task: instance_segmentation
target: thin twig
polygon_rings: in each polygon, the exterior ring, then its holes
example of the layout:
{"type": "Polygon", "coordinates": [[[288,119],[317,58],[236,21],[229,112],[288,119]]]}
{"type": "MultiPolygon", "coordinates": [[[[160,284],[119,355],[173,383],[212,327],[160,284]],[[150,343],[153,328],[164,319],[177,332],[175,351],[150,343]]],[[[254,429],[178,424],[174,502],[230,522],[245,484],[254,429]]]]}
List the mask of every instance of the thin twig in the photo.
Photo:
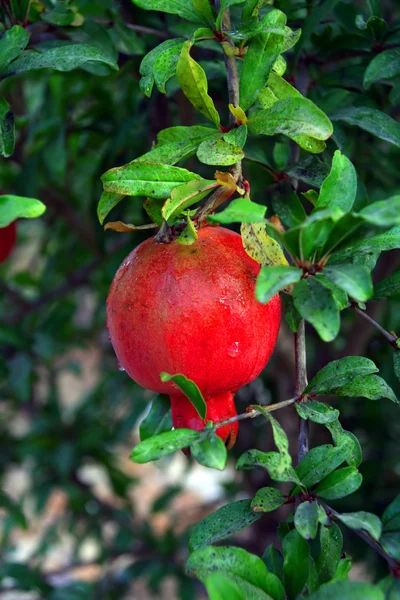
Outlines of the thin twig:
{"type": "Polygon", "coordinates": [[[145,26],[128,23],[124,23],[125,26],[130,29],[136,32],[151,35],[165,40],[170,38],[171,36],[168,32],[164,31],[157,30],[153,28],[145,26]]]}
{"type": "MultiPolygon", "coordinates": [[[[393,571],[398,572],[400,567],[400,563],[386,552],[379,542],[370,536],[368,532],[360,529],[353,529],[353,531],[381,556],[386,560],[389,566],[393,571]]],[[[324,508],[327,512],[328,516],[332,516],[337,518],[341,515],[337,511],[329,506],[323,502],[319,500],[320,503],[324,508]]]]}
{"type": "MultiPolygon", "coordinates": [[[[223,426],[239,421],[260,416],[262,416],[262,412],[258,410],[253,408],[247,412],[240,414],[223,421],[214,423],[214,429],[217,429],[223,426]]],[[[271,412],[284,408],[293,404],[298,400],[298,396],[290,399],[277,403],[269,405],[264,405],[260,407],[266,411],[271,412]]]]}
{"type": "MultiPolygon", "coordinates": [[[[302,320],[297,331],[294,335],[295,363],[295,373],[296,381],[295,392],[297,397],[301,397],[302,394],[308,382],[307,378],[306,361],[306,351],[305,328],[304,320],[302,320]]],[[[309,448],[309,421],[304,419],[300,419],[299,427],[298,448],[298,463],[302,460],[307,453],[309,448]]]]}
{"type": "Polygon", "coordinates": [[[378,323],[364,311],[355,306],[353,306],[354,311],[361,316],[375,327],[375,328],[379,330],[382,335],[388,340],[390,344],[397,348],[396,343],[397,337],[386,330],[378,323]]]}

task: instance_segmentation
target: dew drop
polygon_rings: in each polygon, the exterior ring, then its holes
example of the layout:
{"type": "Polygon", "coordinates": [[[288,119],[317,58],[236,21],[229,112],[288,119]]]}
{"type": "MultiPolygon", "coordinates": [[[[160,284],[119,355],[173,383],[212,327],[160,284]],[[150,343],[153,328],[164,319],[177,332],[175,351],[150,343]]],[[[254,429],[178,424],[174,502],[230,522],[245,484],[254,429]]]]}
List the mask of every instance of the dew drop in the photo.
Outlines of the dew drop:
{"type": "Polygon", "coordinates": [[[229,347],[227,351],[228,355],[233,358],[235,358],[238,356],[239,352],[239,342],[233,342],[229,347]]]}

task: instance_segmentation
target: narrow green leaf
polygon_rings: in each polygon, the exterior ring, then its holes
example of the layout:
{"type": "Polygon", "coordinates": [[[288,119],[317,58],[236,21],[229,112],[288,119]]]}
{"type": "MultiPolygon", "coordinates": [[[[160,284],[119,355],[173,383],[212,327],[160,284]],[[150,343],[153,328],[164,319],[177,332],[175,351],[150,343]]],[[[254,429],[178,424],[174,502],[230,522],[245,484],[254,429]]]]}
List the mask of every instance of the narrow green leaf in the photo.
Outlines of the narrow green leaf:
{"type": "Polygon", "coordinates": [[[351,382],[354,377],[359,375],[363,376],[378,372],[376,365],[370,359],[363,357],[349,356],[338,360],[332,361],[323,367],[312,379],[305,389],[303,394],[320,394],[318,395],[328,394],[331,390],[351,382]]]}
{"type": "Polygon", "coordinates": [[[271,108],[254,113],[249,120],[248,125],[250,131],[256,134],[275,135],[279,133],[289,136],[303,134],[309,135],[314,138],[320,140],[327,140],[332,134],[333,130],[332,125],[327,116],[308,99],[295,97],[284,99],[275,103],[271,108]]]}
{"type": "Polygon", "coordinates": [[[223,211],[208,217],[209,221],[223,224],[227,224],[236,222],[243,223],[261,223],[265,221],[266,207],[255,203],[249,200],[242,198],[240,198],[232,201],[223,211]]]}
{"type": "Polygon", "coordinates": [[[223,539],[249,526],[260,518],[263,514],[251,512],[251,500],[246,500],[237,501],[226,505],[206,517],[195,526],[191,534],[189,542],[189,548],[191,552],[200,548],[211,544],[216,541],[223,539]]]}
{"type": "Polygon", "coordinates": [[[4,98],[0,97],[0,152],[4,157],[8,157],[12,155],[14,151],[15,141],[15,134],[14,115],[10,108],[10,106],[4,98]]]}
{"type": "Polygon", "coordinates": [[[357,126],[373,135],[400,148],[400,123],[397,122],[388,115],[374,108],[351,106],[339,110],[330,116],[333,121],[341,121],[353,126],[357,126]]]}
{"type": "Polygon", "coordinates": [[[362,375],[354,376],[349,382],[342,386],[333,389],[331,393],[337,396],[357,397],[359,396],[373,400],[377,400],[382,398],[386,398],[398,404],[400,402],[392,389],[382,378],[373,374],[368,376],[362,375]]]}
{"type": "Polygon", "coordinates": [[[107,192],[103,192],[100,198],[97,209],[97,214],[100,224],[103,224],[105,219],[109,213],[119,202],[125,198],[125,195],[116,193],[107,192]]]}
{"type": "Polygon", "coordinates": [[[180,449],[190,446],[201,434],[197,431],[183,428],[161,433],[153,437],[147,439],[135,446],[130,457],[133,462],[141,464],[153,461],[172,453],[180,449]]]}
{"type": "Polygon", "coordinates": [[[393,531],[400,530],[400,493],[391,503],[385,510],[382,516],[382,523],[383,521],[385,531],[393,531]]]}
{"type": "Polygon", "coordinates": [[[364,220],[376,226],[391,227],[389,226],[400,225],[400,196],[398,195],[381,201],[375,202],[365,207],[359,212],[359,216],[364,220]]]}
{"type": "Polygon", "coordinates": [[[346,446],[348,447],[348,454],[345,459],[347,464],[350,466],[358,467],[362,461],[362,450],[359,442],[355,435],[351,432],[344,430],[339,421],[338,420],[333,422],[324,424],[330,432],[335,445],[339,447],[346,446]]]}
{"type": "Polygon", "coordinates": [[[4,228],[14,221],[19,218],[36,218],[41,216],[45,212],[46,207],[40,200],[12,195],[0,195],[0,228],[4,228]]]}
{"type": "Polygon", "coordinates": [[[203,19],[196,11],[192,0],[133,0],[134,4],[145,10],[151,10],[163,12],[171,14],[175,14],[189,21],[196,22],[203,22],[203,19]]]}
{"type": "Polygon", "coordinates": [[[275,488],[271,487],[265,487],[258,490],[256,494],[251,503],[251,507],[254,512],[270,512],[277,509],[280,506],[285,503],[285,497],[280,491],[275,488]]]}
{"type": "Polygon", "coordinates": [[[335,447],[329,444],[313,448],[309,451],[296,468],[297,475],[304,486],[308,488],[311,488],[324,479],[345,461],[349,452],[349,448],[347,444],[335,447]]]}
{"type": "Polygon", "coordinates": [[[157,199],[163,199],[169,197],[173,189],[184,183],[193,180],[201,180],[200,176],[185,169],[168,165],[147,163],[143,162],[135,162],[111,169],[101,177],[105,191],[132,196],[146,196],[157,199]]]}
{"type": "Polygon", "coordinates": [[[256,297],[258,301],[264,304],[268,302],[274,295],[291,284],[295,283],[301,279],[303,273],[301,269],[289,266],[278,266],[274,267],[262,267],[256,283],[256,297]]]}
{"type": "Polygon", "coordinates": [[[379,541],[388,554],[398,561],[400,561],[400,538],[399,531],[384,533],[379,541]]]}
{"type": "Polygon", "coordinates": [[[205,436],[193,442],[190,447],[192,456],[196,459],[198,463],[210,468],[214,468],[220,470],[224,470],[227,459],[227,449],[222,439],[212,432],[208,432],[205,436]]]}
{"type": "Polygon", "coordinates": [[[274,545],[270,544],[263,553],[262,558],[263,561],[266,565],[269,572],[275,574],[282,582],[283,574],[283,556],[280,551],[277,550],[274,545]]]}
{"type": "Polygon", "coordinates": [[[294,523],[297,531],[306,540],[314,539],[317,535],[319,522],[319,514],[317,502],[313,501],[312,502],[306,501],[298,505],[294,518],[294,523]]]}
{"type": "Polygon", "coordinates": [[[369,64],[364,74],[364,88],[367,89],[375,82],[390,79],[400,74],[400,48],[390,48],[376,55],[369,64]]]}
{"type": "Polygon", "coordinates": [[[276,471],[278,476],[288,472],[292,467],[292,460],[289,451],[289,440],[284,430],[277,420],[271,415],[269,411],[258,405],[249,407],[262,413],[265,418],[270,422],[272,428],[274,441],[276,446],[279,451],[280,460],[276,471]]]}
{"type": "Polygon", "coordinates": [[[181,44],[172,46],[162,52],[158,53],[154,60],[153,69],[153,73],[154,81],[158,89],[161,93],[166,94],[166,84],[176,73],[177,65],[181,51],[184,42],[182,40],[181,44]]]}
{"type": "Polygon", "coordinates": [[[299,162],[286,171],[287,174],[294,179],[302,181],[317,188],[320,188],[326,178],[329,174],[329,166],[319,158],[314,156],[310,156],[299,162]]]}
{"type": "Polygon", "coordinates": [[[356,491],[360,486],[362,482],[362,474],[354,467],[345,467],[332,473],[319,483],[315,490],[316,495],[329,500],[341,498],[349,495],[356,491]]]}
{"type": "Polygon", "coordinates": [[[336,523],[331,523],[330,527],[324,526],[320,527],[320,551],[316,559],[315,565],[318,575],[318,580],[319,584],[324,583],[332,579],[336,572],[342,552],[343,544],[343,537],[340,529],[336,523]]]}
{"type": "Polygon", "coordinates": [[[309,572],[310,559],[309,546],[302,536],[295,529],[285,536],[283,543],[284,564],[283,565],[283,581],[286,593],[289,600],[295,600],[302,591],[308,578],[309,572]]]}
{"type": "MultiPolygon", "coordinates": [[[[166,40],[151,50],[143,59],[140,65],[139,71],[141,76],[139,83],[140,90],[149,98],[151,95],[155,79],[155,64],[158,57],[164,55],[169,58],[169,63],[174,60],[173,58],[181,52],[184,41],[185,40],[181,38],[166,40]]],[[[162,79],[161,76],[161,72],[158,75],[160,85],[162,79]]],[[[175,72],[176,70],[176,63],[175,65],[175,72]]]]}
{"type": "Polygon", "coordinates": [[[225,141],[223,139],[211,140],[207,139],[200,144],[197,151],[197,157],[202,164],[213,165],[217,165],[226,166],[234,164],[243,159],[244,154],[241,148],[225,141]]]}
{"type": "Polygon", "coordinates": [[[318,201],[315,208],[324,208],[330,206],[337,206],[345,212],[350,211],[355,201],[357,190],[357,177],[355,169],[353,165],[347,157],[337,150],[334,155],[332,163],[332,167],[329,175],[322,184],[318,201]]]}
{"type": "Polygon", "coordinates": [[[167,199],[162,208],[162,216],[166,221],[171,222],[182,212],[194,204],[200,201],[209,194],[211,190],[218,186],[216,182],[211,180],[203,180],[199,181],[190,181],[187,183],[172,190],[171,197],[167,199]]]}
{"type": "Polygon", "coordinates": [[[375,285],[374,290],[373,299],[378,300],[400,294],[400,271],[398,271],[390,276],[380,281],[375,285]]]}
{"type": "Polygon", "coordinates": [[[10,29],[5,31],[0,39],[0,73],[15,59],[20,55],[27,45],[30,37],[28,31],[19,25],[15,25],[10,29]]]}
{"type": "Polygon", "coordinates": [[[46,68],[50,68],[59,71],[66,72],[80,67],[84,65],[88,62],[99,62],[107,65],[113,69],[118,71],[118,64],[105,52],[97,47],[86,44],[68,44],[52,48],[39,52],[35,50],[30,50],[26,51],[18,58],[13,61],[3,70],[2,75],[7,76],[13,75],[21,72],[46,68]]]}
{"type": "Polygon", "coordinates": [[[355,257],[359,260],[363,257],[367,257],[377,252],[385,251],[400,248],[400,227],[396,226],[386,232],[368,238],[364,238],[348,247],[333,254],[328,264],[342,262],[355,257]]]}
{"type": "Polygon", "coordinates": [[[293,297],[294,305],[302,317],[314,326],[323,341],[331,341],[337,336],[340,326],[339,310],[333,297],[332,291],[325,286],[315,277],[311,277],[301,280],[294,288],[293,297]]]}
{"type": "Polygon", "coordinates": [[[282,472],[281,457],[278,452],[263,452],[255,449],[246,451],[237,461],[236,466],[236,470],[246,470],[253,469],[257,467],[261,467],[267,470],[271,478],[276,481],[289,481],[301,485],[301,483],[292,465],[282,472]]]}
{"type": "Polygon", "coordinates": [[[206,403],[197,385],[192,380],[188,379],[182,374],[177,374],[173,375],[163,372],[160,375],[161,381],[165,382],[172,381],[187,397],[190,401],[200,417],[204,420],[206,419],[207,411],[206,403]]]}
{"type": "Polygon", "coordinates": [[[364,265],[346,264],[339,264],[341,265],[328,266],[324,268],[324,275],[335,284],[348,293],[350,297],[354,298],[357,302],[365,302],[373,295],[373,286],[370,272],[364,265]]]}
{"type": "Polygon", "coordinates": [[[348,527],[352,529],[367,531],[374,540],[379,540],[382,532],[382,524],[379,517],[371,513],[363,511],[350,513],[343,513],[337,516],[338,519],[348,527]]]}
{"type": "Polygon", "coordinates": [[[218,128],[220,124],[220,118],[218,113],[211,98],[208,94],[208,85],[206,75],[202,68],[190,55],[190,49],[193,43],[189,40],[184,43],[177,65],[176,75],[183,92],[195,108],[214,123],[218,128]]]}
{"type": "Polygon", "coordinates": [[[261,589],[257,588],[240,577],[216,572],[210,575],[205,581],[205,586],[210,600],[246,600],[250,598],[253,600],[272,600],[270,596],[264,593],[261,589]]]}
{"type": "Polygon", "coordinates": [[[159,394],[153,400],[149,411],[147,415],[140,424],[139,431],[141,443],[142,442],[147,439],[172,429],[172,421],[169,397],[165,395],[159,394]]]}
{"type": "Polygon", "coordinates": [[[227,142],[234,145],[240,147],[238,148],[243,148],[246,142],[247,138],[248,128],[246,124],[239,125],[239,127],[232,129],[227,133],[223,135],[223,139],[227,142]]]}
{"type": "Polygon", "coordinates": [[[315,400],[305,401],[295,404],[297,412],[301,418],[310,420],[319,424],[326,424],[337,420],[339,416],[339,411],[328,405],[315,400]]]}

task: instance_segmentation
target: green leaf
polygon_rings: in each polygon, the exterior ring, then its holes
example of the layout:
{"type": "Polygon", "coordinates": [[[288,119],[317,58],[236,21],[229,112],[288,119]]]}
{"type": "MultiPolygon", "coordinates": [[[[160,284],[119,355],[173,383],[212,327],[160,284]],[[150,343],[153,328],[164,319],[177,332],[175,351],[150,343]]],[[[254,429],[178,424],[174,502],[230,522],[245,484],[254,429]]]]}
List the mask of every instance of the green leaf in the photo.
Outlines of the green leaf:
{"type": "Polygon", "coordinates": [[[196,22],[203,22],[204,20],[195,9],[194,6],[193,0],[133,0],[134,4],[145,10],[151,10],[163,12],[171,14],[175,14],[189,21],[196,22]]]}
{"type": "Polygon", "coordinates": [[[220,122],[220,118],[218,113],[211,98],[208,94],[208,85],[206,75],[201,66],[194,60],[190,57],[190,49],[193,43],[189,40],[184,43],[178,62],[176,73],[183,92],[188,99],[197,110],[209,119],[219,128],[220,122]]]}
{"type": "Polygon", "coordinates": [[[256,283],[256,297],[258,301],[264,304],[268,302],[274,295],[291,284],[295,283],[301,279],[303,273],[302,270],[294,267],[282,265],[284,266],[266,267],[262,267],[256,283]]]}
{"type": "Polygon", "coordinates": [[[362,450],[359,442],[355,435],[351,432],[344,430],[339,421],[328,423],[325,425],[330,432],[335,445],[340,447],[348,444],[348,454],[346,457],[346,463],[350,466],[358,467],[362,461],[362,450]]]}
{"type": "Polygon", "coordinates": [[[158,89],[161,93],[166,94],[166,84],[176,73],[177,65],[181,51],[184,42],[182,41],[180,44],[172,45],[167,49],[162,52],[157,53],[153,66],[153,73],[154,81],[158,89]]]}
{"type": "Polygon", "coordinates": [[[281,553],[271,544],[270,544],[263,553],[262,558],[263,562],[266,564],[268,571],[274,574],[282,581],[283,575],[283,557],[281,553]]]}
{"type": "Polygon", "coordinates": [[[89,62],[99,62],[107,65],[113,69],[118,71],[118,65],[109,55],[99,48],[85,44],[68,44],[52,48],[39,52],[35,50],[30,50],[26,51],[18,58],[9,64],[7,68],[3,70],[2,75],[8,76],[30,70],[36,70],[46,68],[50,68],[59,71],[66,72],[80,67],[89,62]]]}
{"type": "Polygon", "coordinates": [[[332,341],[337,335],[339,331],[340,325],[339,309],[338,309],[331,290],[322,284],[320,280],[315,277],[310,277],[301,281],[294,287],[293,294],[293,299],[295,307],[303,318],[312,324],[317,331],[323,341],[332,341]]]}
{"type": "Polygon", "coordinates": [[[97,209],[97,214],[100,224],[103,224],[106,217],[109,213],[119,202],[125,198],[124,194],[113,193],[109,192],[103,192],[100,198],[97,209]]]}
{"type": "Polygon", "coordinates": [[[314,261],[319,254],[330,235],[335,223],[343,217],[343,212],[339,207],[333,206],[318,210],[315,210],[298,226],[287,231],[283,238],[284,243],[292,255],[303,260],[308,258],[314,261]]]}
{"type": "Polygon", "coordinates": [[[270,412],[263,407],[258,405],[252,405],[250,408],[254,409],[261,413],[270,423],[272,427],[274,441],[279,453],[280,460],[275,472],[279,476],[286,473],[292,469],[292,460],[289,451],[289,441],[285,432],[279,423],[270,413],[270,412]]]}
{"type": "Polygon", "coordinates": [[[46,210],[46,206],[39,200],[33,198],[29,198],[11,195],[0,195],[0,228],[4,228],[14,221],[19,218],[36,218],[41,216],[46,210]]]}
{"type": "Polygon", "coordinates": [[[399,494],[385,510],[382,516],[382,521],[384,525],[384,531],[393,531],[400,530],[400,496],[399,494]]]}
{"type": "Polygon", "coordinates": [[[342,552],[343,542],[343,537],[340,529],[336,523],[332,523],[329,527],[323,525],[320,529],[320,551],[315,563],[316,568],[318,575],[318,580],[320,584],[328,581],[333,578],[336,572],[342,552]]]}
{"type": "Polygon", "coordinates": [[[264,452],[254,449],[246,451],[237,461],[235,469],[242,470],[247,470],[259,467],[266,469],[273,480],[282,482],[289,481],[300,484],[300,482],[293,467],[288,467],[287,470],[282,472],[281,455],[277,452],[264,452]]]}
{"type": "Polygon", "coordinates": [[[297,332],[302,321],[302,319],[300,315],[294,306],[292,296],[284,295],[283,298],[285,310],[284,311],[286,321],[290,329],[293,333],[297,332]]]}
{"type": "Polygon", "coordinates": [[[307,540],[313,539],[317,536],[319,521],[319,511],[317,502],[313,501],[312,502],[304,501],[297,508],[294,519],[295,528],[302,537],[307,540]]]}
{"type": "MultiPolygon", "coordinates": [[[[161,134],[158,137],[159,143],[153,149],[132,162],[137,162],[160,163],[169,165],[173,165],[182,160],[186,160],[195,154],[197,149],[203,140],[210,138],[214,138],[221,136],[216,130],[204,127],[204,131],[196,137],[188,133],[187,138],[177,141],[160,142],[161,134]]],[[[183,130],[190,130],[190,127],[182,127],[183,130]]],[[[170,128],[174,130],[179,128],[170,128]]]]}
{"type": "Polygon", "coordinates": [[[297,180],[302,181],[317,188],[321,187],[324,181],[329,174],[329,166],[317,157],[313,156],[310,156],[305,159],[297,163],[291,167],[286,172],[289,176],[297,180]]]}
{"type": "Polygon", "coordinates": [[[251,503],[251,507],[254,512],[270,512],[277,509],[280,506],[285,503],[286,500],[284,495],[280,491],[275,488],[271,487],[265,487],[258,490],[256,494],[251,503]]]}
{"type": "Polygon", "coordinates": [[[182,212],[194,204],[200,201],[209,194],[211,190],[217,187],[216,181],[206,180],[202,180],[200,181],[190,181],[187,183],[172,190],[171,197],[167,199],[162,208],[162,216],[166,221],[171,222],[182,212]]]}
{"type": "Polygon", "coordinates": [[[393,365],[395,374],[398,380],[400,381],[400,351],[398,350],[396,350],[393,355],[393,365]]]}
{"type": "Polygon", "coordinates": [[[201,180],[201,177],[185,169],[174,166],[141,162],[135,162],[108,170],[101,178],[105,191],[132,196],[147,196],[151,198],[160,199],[168,198],[173,189],[184,183],[194,180],[201,180]]]}
{"type": "Polygon", "coordinates": [[[284,99],[277,102],[270,108],[253,113],[248,122],[248,127],[251,132],[257,134],[274,135],[281,133],[289,137],[295,135],[304,134],[309,135],[318,140],[324,140],[329,138],[332,134],[333,130],[332,125],[327,116],[308,99],[295,97],[284,99]]]}
{"type": "Polygon", "coordinates": [[[400,74],[400,48],[390,48],[376,55],[369,64],[364,74],[364,88],[367,89],[375,82],[390,79],[400,74]]]}
{"type": "Polygon", "coordinates": [[[14,115],[10,108],[10,106],[4,98],[0,97],[0,152],[4,157],[8,157],[12,155],[14,151],[15,141],[15,134],[14,115]]]}
{"type": "Polygon", "coordinates": [[[227,224],[236,222],[243,223],[261,223],[265,221],[266,207],[255,203],[249,200],[242,198],[240,198],[232,201],[223,211],[208,217],[209,221],[223,224],[227,224]]]}
{"type": "Polygon", "coordinates": [[[210,468],[221,470],[225,469],[227,458],[227,449],[222,439],[212,432],[207,433],[205,436],[198,439],[190,447],[192,455],[197,461],[198,463],[210,468]]]}
{"type": "Polygon", "coordinates": [[[329,175],[322,184],[318,201],[315,208],[324,208],[330,206],[337,206],[345,212],[350,211],[355,201],[357,190],[357,177],[355,169],[353,165],[347,157],[337,150],[334,155],[332,163],[332,167],[329,175]]]}
{"type": "Polygon", "coordinates": [[[325,444],[311,449],[301,461],[296,468],[297,476],[305,487],[311,488],[331,474],[339,466],[345,461],[349,452],[349,447],[347,443],[340,446],[335,447],[329,444],[325,444]]]}
{"type": "Polygon", "coordinates": [[[263,514],[251,512],[251,500],[246,499],[234,502],[226,505],[209,515],[195,526],[190,536],[189,545],[190,552],[211,544],[216,541],[223,539],[249,526],[260,518],[263,514]]]}
{"type": "Polygon", "coordinates": [[[337,396],[358,397],[358,396],[374,400],[385,398],[389,399],[395,403],[399,403],[399,401],[395,394],[388,384],[380,377],[376,375],[359,375],[354,377],[346,384],[333,389],[331,393],[337,396]]]}
{"type": "Polygon", "coordinates": [[[368,107],[363,107],[351,106],[339,110],[330,116],[333,121],[341,121],[353,126],[357,126],[373,135],[400,148],[400,123],[397,122],[388,115],[376,109],[368,107]]]}
{"type": "Polygon", "coordinates": [[[139,71],[141,76],[139,83],[140,91],[150,98],[155,80],[155,64],[157,59],[162,56],[166,57],[158,64],[158,69],[157,73],[158,81],[157,88],[167,81],[166,77],[170,71],[168,67],[174,63],[174,72],[175,74],[177,61],[176,56],[179,58],[184,42],[183,38],[177,38],[164,41],[149,52],[142,60],[139,71]]]}
{"type": "Polygon", "coordinates": [[[369,583],[341,580],[321,586],[322,587],[317,591],[310,595],[308,600],[338,600],[339,598],[343,600],[385,600],[383,592],[374,585],[369,583]]]}
{"type": "Polygon", "coordinates": [[[349,495],[356,491],[360,486],[362,482],[362,474],[354,467],[345,467],[332,473],[319,483],[314,492],[319,496],[325,499],[331,500],[344,497],[349,495]]]}
{"type": "Polygon", "coordinates": [[[135,463],[142,464],[153,461],[172,453],[180,449],[190,446],[193,442],[199,438],[200,432],[189,429],[182,428],[171,431],[164,432],[147,439],[135,446],[130,456],[131,460],[135,463]]]}
{"type": "Polygon", "coordinates": [[[186,564],[186,569],[189,574],[194,574],[200,581],[204,582],[211,573],[218,572],[223,572],[240,577],[249,583],[261,589],[268,594],[275,600],[284,600],[284,592],[282,584],[277,577],[268,571],[264,563],[259,557],[252,554],[241,548],[233,547],[216,547],[206,546],[192,553],[186,564]]]}
{"type": "Polygon", "coordinates": [[[15,25],[10,29],[5,31],[0,39],[0,73],[15,59],[20,55],[27,45],[30,37],[28,31],[19,25],[15,25]]]}
{"type": "Polygon", "coordinates": [[[243,66],[240,79],[240,106],[245,112],[253,105],[266,82],[274,64],[282,50],[284,38],[284,27],[286,23],[286,16],[280,11],[274,9],[265,15],[262,21],[264,28],[273,27],[278,33],[261,33],[255,36],[250,40],[244,60],[243,66]]]}
{"type": "Polygon", "coordinates": [[[303,206],[298,196],[293,191],[287,194],[282,194],[280,188],[277,188],[277,193],[272,196],[272,206],[274,213],[276,213],[283,224],[290,228],[300,226],[306,218],[307,216],[303,206]]]}
{"type": "Polygon", "coordinates": [[[232,129],[227,133],[223,135],[223,139],[227,142],[236,146],[243,148],[246,142],[248,129],[246,124],[239,125],[239,127],[232,129]]]}
{"type": "Polygon", "coordinates": [[[400,225],[400,196],[398,195],[387,199],[373,203],[364,208],[359,212],[359,216],[364,220],[374,225],[386,227],[387,226],[400,225]]]}
{"type": "Polygon", "coordinates": [[[324,274],[329,280],[348,293],[350,297],[354,298],[357,302],[365,302],[373,295],[373,286],[370,272],[364,265],[348,264],[339,264],[341,265],[328,266],[324,268],[324,274]]]}
{"type": "Polygon", "coordinates": [[[364,256],[366,257],[377,252],[385,251],[400,248],[400,227],[396,226],[386,232],[368,238],[364,238],[348,247],[333,254],[330,260],[330,264],[333,263],[342,262],[351,258],[356,257],[359,259],[364,256]]]}
{"type": "Polygon", "coordinates": [[[310,420],[319,424],[326,424],[337,420],[339,416],[339,411],[328,405],[315,400],[298,402],[295,405],[297,412],[301,418],[310,420]]]}
{"type": "Polygon", "coordinates": [[[394,532],[384,533],[379,541],[388,554],[394,558],[398,561],[400,561],[400,535],[398,530],[394,532]]]}
{"type": "Polygon", "coordinates": [[[373,299],[378,300],[400,294],[400,271],[398,271],[392,275],[380,281],[374,286],[374,290],[373,299]]]}
{"type": "Polygon", "coordinates": [[[186,396],[190,401],[200,417],[204,420],[206,419],[207,411],[207,405],[197,385],[192,380],[188,379],[182,374],[177,374],[173,375],[163,372],[159,376],[162,382],[167,382],[172,381],[186,396]]]}
{"type": "Polygon", "coordinates": [[[332,361],[323,367],[312,379],[305,389],[303,394],[311,394],[326,395],[334,389],[351,382],[354,377],[359,375],[363,376],[378,372],[376,365],[370,359],[363,357],[349,356],[338,360],[332,361]]]}
{"type": "Polygon", "coordinates": [[[150,410],[147,415],[140,424],[139,430],[141,443],[142,442],[147,439],[172,429],[172,421],[169,397],[165,395],[159,394],[154,399],[151,404],[150,410]]]}
{"type": "Polygon", "coordinates": [[[208,140],[208,139],[200,143],[197,152],[197,157],[202,164],[213,165],[217,165],[226,166],[234,164],[243,159],[244,154],[241,148],[225,141],[223,139],[213,140],[208,140]]]}
{"type": "Polygon", "coordinates": [[[27,522],[25,516],[20,507],[18,503],[13,500],[10,496],[1,490],[0,491],[0,507],[6,511],[9,515],[15,522],[17,526],[23,529],[27,529],[27,522]]]}
{"type": "Polygon", "coordinates": [[[214,573],[206,579],[205,584],[210,600],[246,600],[250,598],[253,600],[271,600],[271,596],[267,595],[263,591],[259,589],[237,576],[228,576],[227,574],[219,573],[214,573]]]}
{"type": "Polygon", "coordinates": [[[302,536],[295,529],[285,536],[283,543],[284,564],[283,565],[283,581],[286,593],[289,600],[295,600],[302,591],[308,578],[309,572],[310,559],[309,546],[302,536]]]}
{"type": "Polygon", "coordinates": [[[371,513],[363,511],[358,512],[337,514],[337,518],[348,527],[352,529],[367,531],[372,538],[376,540],[380,539],[382,531],[382,524],[379,517],[371,513]]]}

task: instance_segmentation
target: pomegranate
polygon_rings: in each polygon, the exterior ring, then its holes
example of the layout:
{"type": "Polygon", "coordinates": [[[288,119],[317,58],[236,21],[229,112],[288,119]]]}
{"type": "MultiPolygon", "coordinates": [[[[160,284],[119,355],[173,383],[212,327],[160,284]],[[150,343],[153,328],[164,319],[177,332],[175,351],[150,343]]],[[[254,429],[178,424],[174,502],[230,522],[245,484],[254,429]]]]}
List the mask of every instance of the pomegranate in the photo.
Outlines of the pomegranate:
{"type": "MultiPolygon", "coordinates": [[[[131,378],[144,387],[170,396],[174,427],[201,430],[208,421],[218,422],[236,416],[233,395],[239,388],[255,379],[266,365],[273,351],[278,334],[280,321],[280,298],[276,295],[264,306],[255,299],[255,283],[260,267],[244,250],[241,238],[238,234],[221,227],[206,226],[200,230],[196,242],[190,246],[177,243],[159,244],[151,238],[142,243],[126,257],[115,275],[107,301],[107,322],[111,341],[121,366],[131,378]],[[207,414],[204,422],[187,397],[171,382],[161,382],[160,375],[162,371],[172,374],[182,374],[196,383],[204,396],[207,406],[207,414]]],[[[217,429],[217,433],[230,449],[236,440],[239,423],[235,422],[217,429]]]]}
{"type": "Polygon", "coordinates": [[[3,228],[0,228],[0,263],[4,262],[7,258],[11,252],[14,246],[16,239],[16,225],[15,221],[3,228]]]}

